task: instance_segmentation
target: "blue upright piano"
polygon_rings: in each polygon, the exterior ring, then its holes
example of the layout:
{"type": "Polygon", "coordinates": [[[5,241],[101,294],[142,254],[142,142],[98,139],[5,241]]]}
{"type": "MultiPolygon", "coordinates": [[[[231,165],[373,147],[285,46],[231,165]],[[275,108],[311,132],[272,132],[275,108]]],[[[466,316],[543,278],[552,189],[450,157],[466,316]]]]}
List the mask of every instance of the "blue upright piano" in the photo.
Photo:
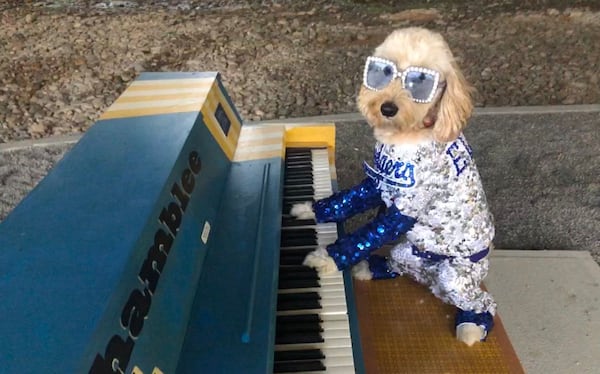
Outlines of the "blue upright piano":
{"type": "Polygon", "coordinates": [[[217,73],[142,73],[12,213],[0,225],[0,337],[0,373],[257,373],[320,372],[345,374],[363,371],[351,283],[348,274],[320,278],[314,271],[301,265],[304,255],[317,246],[336,240],[338,227],[334,224],[317,224],[310,220],[293,220],[286,213],[292,203],[325,197],[335,189],[335,132],[332,124],[292,125],[288,124],[244,125],[217,73]]]}

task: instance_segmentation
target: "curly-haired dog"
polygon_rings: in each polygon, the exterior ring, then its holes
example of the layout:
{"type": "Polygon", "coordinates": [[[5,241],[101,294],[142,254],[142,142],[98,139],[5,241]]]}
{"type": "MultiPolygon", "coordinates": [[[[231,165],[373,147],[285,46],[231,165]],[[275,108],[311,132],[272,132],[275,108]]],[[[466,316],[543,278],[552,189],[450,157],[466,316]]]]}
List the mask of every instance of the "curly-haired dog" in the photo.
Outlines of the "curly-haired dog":
{"type": "Polygon", "coordinates": [[[353,272],[358,279],[383,279],[406,275],[428,286],[437,297],[457,307],[456,324],[457,338],[470,345],[485,338],[492,327],[496,304],[490,294],[479,286],[488,271],[488,255],[491,249],[494,229],[479,175],[472,157],[472,151],[461,132],[472,112],[471,89],[458,67],[449,47],[441,35],[422,28],[405,28],[390,34],[366,61],[363,84],[358,97],[358,107],[373,130],[376,141],[373,166],[364,163],[366,178],[356,186],[314,203],[297,204],[290,213],[299,218],[315,217],[318,222],[334,221],[340,222],[355,214],[385,203],[388,208],[369,223],[325,248],[319,248],[306,257],[305,264],[323,272],[342,270],[355,265],[353,272]],[[370,253],[389,242],[394,242],[389,259],[370,253]]]}

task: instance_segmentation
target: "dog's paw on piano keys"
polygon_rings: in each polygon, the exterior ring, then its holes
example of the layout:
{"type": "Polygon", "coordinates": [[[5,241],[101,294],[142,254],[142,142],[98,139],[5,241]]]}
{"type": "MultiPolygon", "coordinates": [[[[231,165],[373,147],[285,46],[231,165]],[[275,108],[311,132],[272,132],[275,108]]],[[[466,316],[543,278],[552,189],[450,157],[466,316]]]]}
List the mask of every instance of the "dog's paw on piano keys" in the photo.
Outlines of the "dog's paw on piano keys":
{"type": "Polygon", "coordinates": [[[307,254],[304,260],[303,265],[313,268],[318,271],[319,274],[332,274],[338,272],[338,269],[332,257],[330,257],[326,249],[322,247],[318,247],[317,249],[307,254]]]}
{"type": "Polygon", "coordinates": [[[315,214],[312,207],[312,203],[310,202],[305,202],[303,203],[297,203],[293,205],[290,211],[290,215],[298,219],[315,219],[315,214]]]}

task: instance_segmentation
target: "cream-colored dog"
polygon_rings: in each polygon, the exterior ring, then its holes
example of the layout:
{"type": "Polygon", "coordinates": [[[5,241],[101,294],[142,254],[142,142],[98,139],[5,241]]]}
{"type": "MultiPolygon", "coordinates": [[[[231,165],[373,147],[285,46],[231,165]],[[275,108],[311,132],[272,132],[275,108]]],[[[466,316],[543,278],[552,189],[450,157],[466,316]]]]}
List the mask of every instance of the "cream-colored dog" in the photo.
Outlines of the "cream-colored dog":
{"type": "Polygon", "coordinates": [[[472,157],[472,150],[461,133],[472,112],[471,87],[465,80],[447,44],[440,34],[421,28],[405,28],[390,34],[366,61],[362,86],[358,98],[358,108],[373,129],[376,141],[373,166],[365,163],[366,178],[359,185],[312,204],[297,204],[290,213],[299,218],[315,217],[318,222],[333,221],[340,222],[355,214],[385,203],[388,211],[379,215],[365,226],[324,248],[318,248],[306,257],[305,264],[325,273],[341,270],[352,266],[355,277],[362,279],[382,279],[405,275],[429,286],[432,292],[444,301],[457,306],[456,328],[457,338],[470,345],[485,338],[492,327],[496,305],[490,294],[480,288],[480,283],[487,273],[494,228],[478,173],[472,157]],[[390,255],[387,259],[370,253],[390,241],[395,243],[390,255]]]}

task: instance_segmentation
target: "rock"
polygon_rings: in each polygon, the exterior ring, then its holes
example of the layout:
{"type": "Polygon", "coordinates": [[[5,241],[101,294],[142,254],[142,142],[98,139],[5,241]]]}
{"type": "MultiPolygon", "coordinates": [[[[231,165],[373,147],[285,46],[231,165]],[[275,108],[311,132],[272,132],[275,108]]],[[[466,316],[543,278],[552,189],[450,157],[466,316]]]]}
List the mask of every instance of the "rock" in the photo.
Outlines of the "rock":
{"type": "Polygon", "coordinates": [[[28,129],[29,134],[33,136],[34,137],[40,137],[46,133],[47,129],[47,127],[43,124],[39,123],[35,123],[31,125],[30,125],[28,129]]]}
{"type": "Polygon", "coordinates": [[[119,7],[123,8],[132,7],[136,7],[137,5],[137,3],[133,1],[110,1],[108,5],[110,7],[119,7]]]}
{"type": "Polygon", "coordinates": [[[380,15],[380,18],[387,21],[400,21],[423,22],[429,22],[437,20],[441,18],[441,15],[437,9],[412,9],[390,14],[384,14],[380,15]]]}
{"type": "Polygon", "coordinates": [[[25,16],[25,22],[29,24],[35,21],[36,19],[36,15],[32,13],[30,13],[25,16]]]}

